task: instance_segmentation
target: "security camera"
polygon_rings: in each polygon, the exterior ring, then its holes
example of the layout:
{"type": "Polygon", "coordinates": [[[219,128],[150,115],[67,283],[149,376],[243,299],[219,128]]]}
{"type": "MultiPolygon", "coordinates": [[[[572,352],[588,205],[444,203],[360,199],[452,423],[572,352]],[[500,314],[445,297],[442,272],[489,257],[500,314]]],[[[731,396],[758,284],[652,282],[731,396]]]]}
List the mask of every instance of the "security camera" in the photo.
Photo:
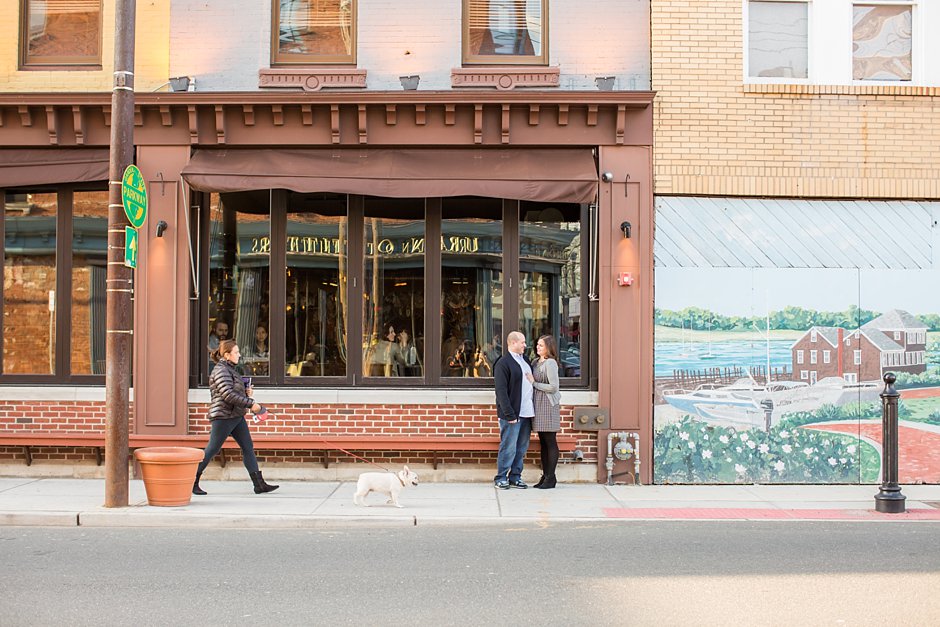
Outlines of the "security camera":
{"type": "Polygon", "coordinates": [[[612,182],[614,179],[613,173],[609,172],[604,172],[601,177],[603,182],[608,183],[612,182]]]}

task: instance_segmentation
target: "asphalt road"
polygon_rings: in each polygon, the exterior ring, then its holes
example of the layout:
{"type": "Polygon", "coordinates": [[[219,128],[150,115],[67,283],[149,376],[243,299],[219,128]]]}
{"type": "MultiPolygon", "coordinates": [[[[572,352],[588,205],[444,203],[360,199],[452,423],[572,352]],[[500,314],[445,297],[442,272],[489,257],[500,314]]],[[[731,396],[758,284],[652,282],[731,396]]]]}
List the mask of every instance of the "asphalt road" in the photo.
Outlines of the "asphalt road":
{"type": "Polygon", "coordinates": [[[679,522],[607,522],[598,524],[504,525],[266,531],[0,527],[0,626],[27,625],[617,625],[940,625],[940,523],[679,522]]]}

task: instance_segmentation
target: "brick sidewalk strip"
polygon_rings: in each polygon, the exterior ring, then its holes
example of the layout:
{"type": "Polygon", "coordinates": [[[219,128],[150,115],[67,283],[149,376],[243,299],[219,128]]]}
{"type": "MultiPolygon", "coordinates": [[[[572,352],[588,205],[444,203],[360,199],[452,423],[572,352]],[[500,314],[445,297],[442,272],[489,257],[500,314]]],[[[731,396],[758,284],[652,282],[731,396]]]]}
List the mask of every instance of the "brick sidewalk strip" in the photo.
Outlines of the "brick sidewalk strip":
{"type": "Polygon", "coordinates": [[[893,520],[905,521],[932,520],[940,521],[940,510],[928,509],[913,509],[901,514],[885,514],[870,510],[806,509],[712,508],[604,508],[604,514],[609,518],[632,519],[718,520],[792,520],[796,519],[809,520],[893,520]]]}

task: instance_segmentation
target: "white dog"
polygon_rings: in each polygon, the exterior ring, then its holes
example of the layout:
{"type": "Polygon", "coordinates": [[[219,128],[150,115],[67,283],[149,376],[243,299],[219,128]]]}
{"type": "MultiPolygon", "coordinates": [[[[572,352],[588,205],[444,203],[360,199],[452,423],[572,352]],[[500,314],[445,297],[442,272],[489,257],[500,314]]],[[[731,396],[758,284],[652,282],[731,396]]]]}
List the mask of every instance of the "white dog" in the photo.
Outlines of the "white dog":
{"type": "Polygon", "coordinates": [[[365,497],[371,492],[378,492],[389,496],[387,503],[399,508],[404,507],[398,503],[398,496],[407,484],[418,486],[418,476],[406,466],[402,470],[396,473],[389,472],[385,473],[373,472],[361,473],[358,479],[357,487],[354,497],[354,504],[368,506],[365,502],[365,497]]]}

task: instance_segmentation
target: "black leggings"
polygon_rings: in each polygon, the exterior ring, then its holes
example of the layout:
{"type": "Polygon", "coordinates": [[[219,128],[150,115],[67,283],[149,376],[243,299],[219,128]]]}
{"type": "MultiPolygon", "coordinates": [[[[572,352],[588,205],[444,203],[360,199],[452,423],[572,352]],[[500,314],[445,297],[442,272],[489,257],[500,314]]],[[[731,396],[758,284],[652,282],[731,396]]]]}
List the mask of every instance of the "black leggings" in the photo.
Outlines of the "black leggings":
{"type": "Polygon", "coordinates": [[[237,419],[220,419],[212,420],[210,437],[204,453],[204,459],[199,465],[197,472],[201,474],[213,458],[218,454],[227,438],[231,435],[238,444],[241,450],[244,464],[249,473],[253,473],[259,470],[248,425],[246,420],[243,416],[237,419]]]}
{"type": "Polygon", "coordinates": [[[556,437],[556,432],[547,432],[539,431],[540,457],[542,472],[546,478],[554,478],[559,457],[559,450],[556,437]]]}

